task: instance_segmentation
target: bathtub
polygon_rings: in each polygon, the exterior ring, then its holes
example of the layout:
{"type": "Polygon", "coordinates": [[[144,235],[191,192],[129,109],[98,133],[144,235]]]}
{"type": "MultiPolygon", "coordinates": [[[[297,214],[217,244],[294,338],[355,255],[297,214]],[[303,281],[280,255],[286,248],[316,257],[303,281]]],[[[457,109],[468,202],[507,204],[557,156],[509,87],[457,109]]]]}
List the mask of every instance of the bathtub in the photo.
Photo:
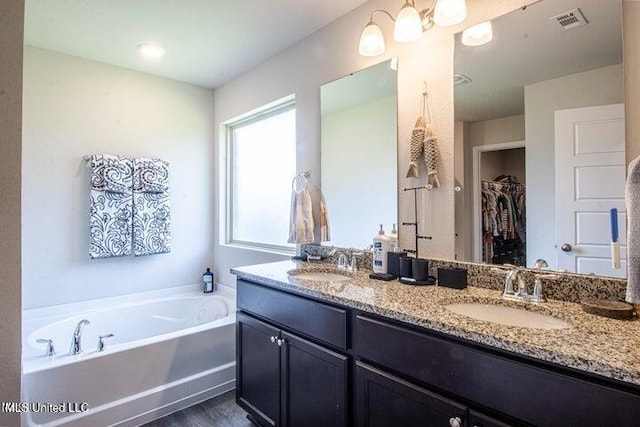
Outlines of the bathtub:
{"type": "Polygon", "coordinates": [[[22,413],[22,424],[28,426],[137,426],[235,388],[235,298],[233,289],[224,287],[212,294],[202,294],[196,285],[119,297],[23,311],[23,353],[22,404],[29,405],[22,413]],[[82,354],[68,355],[74,329],[83,318],[91,323],[83,328],[81,342],[82,354]],[[46,344],[38,343],[37,339],[52,339],[56,354],[50,357],[45,354],[46,344]],[[115,336],[104,339],[104,351],[97,351],[98,336],[108,334],[115,336]]]}

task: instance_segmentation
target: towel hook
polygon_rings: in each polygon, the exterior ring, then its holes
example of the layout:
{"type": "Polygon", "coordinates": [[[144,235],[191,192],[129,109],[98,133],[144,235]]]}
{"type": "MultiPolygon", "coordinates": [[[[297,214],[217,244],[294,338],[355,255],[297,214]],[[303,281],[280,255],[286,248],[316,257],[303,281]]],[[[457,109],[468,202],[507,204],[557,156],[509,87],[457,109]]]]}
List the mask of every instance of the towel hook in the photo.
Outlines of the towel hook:
{"type": "Polygon", "coordinates": [[[300,172],[296,174],[292,181],[292,189],[294,192],[299,193],[307,189],[308,187],[308,179],[310,176],[310,172],[306,171],[302,172],[300,172]],[[302,188],[298,189],[298,184],[301,179],[302,183],[302,188]]]}

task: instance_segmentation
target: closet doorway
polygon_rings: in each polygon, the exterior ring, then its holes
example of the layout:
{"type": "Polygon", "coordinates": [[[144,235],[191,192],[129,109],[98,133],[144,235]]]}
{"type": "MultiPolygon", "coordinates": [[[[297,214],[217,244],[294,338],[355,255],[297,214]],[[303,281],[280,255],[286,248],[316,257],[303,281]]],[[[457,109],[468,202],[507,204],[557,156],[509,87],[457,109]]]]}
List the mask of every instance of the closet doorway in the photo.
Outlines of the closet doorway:
{"type": "Polygon", "coordinates": [[[478,146],[472,148],[473,170],[473,255],[476,262],[500,264],[526,265],[526,241],[525,140],[478,146]]]}

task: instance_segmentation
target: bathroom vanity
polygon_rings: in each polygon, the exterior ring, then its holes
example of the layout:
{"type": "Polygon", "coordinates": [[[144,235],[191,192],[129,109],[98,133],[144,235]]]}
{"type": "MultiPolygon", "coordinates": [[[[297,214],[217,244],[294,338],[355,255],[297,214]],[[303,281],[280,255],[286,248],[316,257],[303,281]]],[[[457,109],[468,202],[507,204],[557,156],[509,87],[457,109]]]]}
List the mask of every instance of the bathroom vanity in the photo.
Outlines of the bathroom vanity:
{"type": "Polygon", "coordinates": [[[291,275],[292,270],[326,271],[326,265],[287,261],[233,269],[238,278],[237,351],[237,401],[259,425],[324,426],[494,426],[517,425],[555,426],[562,425],[601,426],[637,425],[640,419],[640,322],[600,318],[584,313],[576,303],[553,301],[536,306],[501,301],[499,292],[472,286],[462,291],[433,286],[419,287],[371,280],[363,270],[341,280],[323,281],[320,276],[291,275]],[[563,319],[569,327],[554,329],[509,326],[478,320],[447,310],[447,305],[459,302],[506,305],[563,319]]]}

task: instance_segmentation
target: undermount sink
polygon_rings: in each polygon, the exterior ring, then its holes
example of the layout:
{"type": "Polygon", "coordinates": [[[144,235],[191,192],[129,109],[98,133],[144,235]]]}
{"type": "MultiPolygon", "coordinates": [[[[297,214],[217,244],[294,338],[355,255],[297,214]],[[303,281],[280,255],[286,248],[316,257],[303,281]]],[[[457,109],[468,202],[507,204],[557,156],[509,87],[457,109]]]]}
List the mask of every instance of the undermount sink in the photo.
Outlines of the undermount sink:
{"type": "Polygon", "coordinates": [[[345,274],[341,274],[338,272],[320,271],[316,271],[300,269],[298,270],[294,270],[288,271],[287,275],[303,280],[315,281],[330,282],[338,282],[350,280],[353,278],[345,274]]]}
{"type": "Polygon", "coordinates": [[[495,323],[503,325],[539,329],[562,329],[571,328],[570,324],[556,317],[526,310],[502,305],[478,303],[457,303],[444,306],[449,311],[476,319],[495,323]]]}

